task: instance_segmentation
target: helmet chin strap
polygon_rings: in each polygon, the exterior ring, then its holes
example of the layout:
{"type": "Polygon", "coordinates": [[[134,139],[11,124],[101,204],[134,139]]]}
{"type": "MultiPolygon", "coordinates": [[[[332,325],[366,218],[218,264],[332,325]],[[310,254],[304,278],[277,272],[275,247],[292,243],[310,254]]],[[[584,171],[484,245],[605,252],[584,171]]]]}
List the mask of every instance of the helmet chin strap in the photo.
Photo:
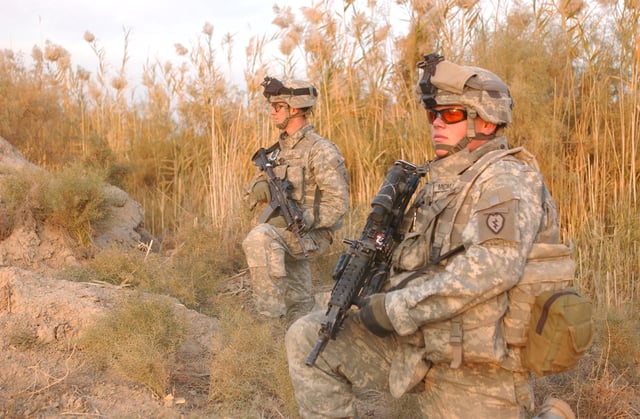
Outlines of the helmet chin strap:
{"type": "Polygon", "coordinates": [[[467,134],[465,138],[471,139],[476,137],[475,126],[475,121],[477,117],[477,113],[475,109],[468,109],[467,112],[467,134]]]}
{"type": "Polygon", "coordinates": [[[442,150],[448,151],[444,157],[452,155],[466,148],[470,141],[469,137],[465,135],[458,143],[454,145],[438,144],[435,145],[435,151],[442,150]]]}
{"type": "Polygon", "coordinates": [[[302,117],[306,115],[304,113],[300,113],[293,115],[290,114],[290,108],[288,105],[286,108],[286,115],[285,119],[281,122],[280,123],[276,123],[276,127],[281,130],[284,130],[287,126],[290,120],[297,117],[302,117]]]}

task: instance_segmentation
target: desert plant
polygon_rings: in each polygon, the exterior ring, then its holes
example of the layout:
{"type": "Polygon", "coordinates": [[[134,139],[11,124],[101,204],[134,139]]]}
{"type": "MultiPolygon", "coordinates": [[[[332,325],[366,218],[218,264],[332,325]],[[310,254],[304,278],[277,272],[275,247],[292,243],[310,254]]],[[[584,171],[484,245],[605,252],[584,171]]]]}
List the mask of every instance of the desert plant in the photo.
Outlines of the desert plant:
{"type": "Polygon", "coordinates": [[[295,417],[297,409],[293,397],[292,387],[289,379],[283,342],[284,323],[274,320],[257,319],[250,315],[236,304],[228,304],[219,314],[222,337],[223,341],[212,362],[209,395],[212,404],[220,414],[236,417],[274,417],[278,416],[295,417]]]}
{"type": "Polygon", "coordinates": [[[86,246],[90,244],[98,224],[108,216],[108,205],[104,190],[105,180],[103,175],[94,171],[85,170],[81,165],[75,164],[67,167],[57,175],[49,178],[42,186],[43,211],[46,218],[52,223],[64,229],[81,245],[86,246]]]}
{"type": "Polygon", "coordinates": [[[172,356],[185,337],[186,331],[185,321],[174,313],[173,304],[170,300],[159,297],[144,297],[140,294],[133,294],[125,298],[116,309],[103,317],[96,320],[94,324],[86,329],[79,341],[79,345],[90,357],[97,368],[111,371],[132,381],[146,386],[155,394],[161,397],[165,395],[171,378],[172,356]]]}
{"type": "Polygon", "coordinates": [[[59,173],[50,174],[44,171],[28,168],[12,171],[2,180],[3,201],[9,220],[13,223],[22,220],[26,217],[33,216],[40,221],[44,220],[62,229],[81,246],[87,246],[91,243],[93,235],[98,229],[101,222],[105,220],[108,215],[108,205],[104,189],[105,184],[104,177],[99,172],[85,169],[79,164],[72,164],[59,173]]]}
{"type": "Polygon", "coordinates": [[[220,288],[222,281],[241,269],[244,256],[241,251],[239,232],[229,236],[230,231],[221,231],[205,225],[196,225],[189,229],[183,229],[180,235],[170,238],[174,242],[170,257],[153,252],[134,251],[116,246],[103,249],[83,265],[66,268],[57,275],[60,279],[109,284],[121,288],[132,288],[142,291],[175,297],[187,307],[201,311],[211,312],[210,299],[220,288]]]}
{"type": "Polygon", "coordinates": [[[11,233],[16,225],[32,216],[36,217],[41,216],[42,208],[37,182],[34,183],[34,179],[40,177],[39,173],[27,169],[6,174],[2,179],[0,185],[2,192],[2,207],[1,211],[3,228],[3,237],[8,237],[11,233]]]}
{"type": "Polygon", "coordinates": [[[83,265],[70,267],[63,270],[57,275],[60,279],[71,280],[81,282],[90,282],[114,285],[121,288],[134,288],[146,291],[151,291],[146,287],[150,284],[154,284],[156,292],[165,283],[163,271],[164,263],[157,254],[134,251],[114,246],[102,250],[83,265]]]}

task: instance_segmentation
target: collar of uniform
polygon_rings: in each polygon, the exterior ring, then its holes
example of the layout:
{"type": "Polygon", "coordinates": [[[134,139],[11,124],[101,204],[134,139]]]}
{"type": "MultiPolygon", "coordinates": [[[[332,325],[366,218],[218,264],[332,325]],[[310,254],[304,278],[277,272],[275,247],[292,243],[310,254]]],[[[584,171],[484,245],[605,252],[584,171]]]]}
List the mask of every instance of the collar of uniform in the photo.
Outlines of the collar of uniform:
{"type": "Polygon", "coordinates": [[[295,147],[305,135],[306,133],[314,128],[312,124],[308,124],[301,128],[297,131],[290,135],[285,132],[281,134],[279,139],[280,143],[282,149],[291,149],[295,147]]]}
{"type": "Polygon", "coordinates": [[[455,175],[459,175],[475,163],[479,158],[488,153],[495,150],[504,149],[508,148],[506,137],[497,137],[471,152],[466,148],[452,155],[433,161],[430,166],[430,170],[434,178],[443,176],[444,177],[455,175]]]}
{"type": "Polygon", "coordinates": [[[477,161],[481,157],[489,152],[497,150],[505,150],[509,148],[506,137],[502,136],[493,139],[489,141],[475,150],[471,154],[473,162],[477,161]]]}

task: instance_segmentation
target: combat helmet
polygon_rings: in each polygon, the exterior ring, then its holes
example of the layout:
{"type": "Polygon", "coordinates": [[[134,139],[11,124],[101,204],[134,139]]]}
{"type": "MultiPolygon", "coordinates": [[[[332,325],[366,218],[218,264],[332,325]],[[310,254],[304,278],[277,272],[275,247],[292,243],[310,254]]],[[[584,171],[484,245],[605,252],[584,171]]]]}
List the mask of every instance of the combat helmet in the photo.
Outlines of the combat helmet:
{"type": "Polygon", "coordinates": [[[283,82],[277,79],[270,77],[266,77],[261,85],[265,88],[263,93],[270,103],[278,103],[276,102],[286,103],[289,107],[301,109],[311,108],[316,105],[318,93],[316,88],[311,84],[305,81],[290,79],[283,82]]]}
{"type": "MultiPolygon", "coordinates": [[[[420,61],[417,66],[425,71],[418,85],[422,105],[428,109],[441,105],[460,104],[473,111],[484,120],[495,124],[502,128],[512,121],[511,112],[514,103],[507,85],[495,74],[485,69],[469,66],[461,66],[446,60],[440,55],[433,53],[424,55],[424,61],[420,61]]],[[[476,118],[472,113],[471,118],[476,118]]]]}

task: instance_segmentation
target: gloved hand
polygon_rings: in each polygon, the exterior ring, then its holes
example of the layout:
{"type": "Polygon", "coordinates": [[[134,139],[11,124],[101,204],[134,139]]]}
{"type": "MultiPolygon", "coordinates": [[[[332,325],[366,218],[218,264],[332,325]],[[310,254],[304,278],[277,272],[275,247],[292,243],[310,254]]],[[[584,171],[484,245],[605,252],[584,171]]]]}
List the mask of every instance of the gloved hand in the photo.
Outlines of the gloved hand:
{"type": "Polygon", "coordinates": [[[365,300],[365,304],[360,307],[359,316],[361,321],[369,331],[378,336],[383,337],[387,336],[394,332],[393,326],[387,314],[385,307],[385,294],[374,294],[365,300]]]}
{"type": "Polygon", "coordinates": [[[313,225],[315,221],[313,213],[313,210],[308,209],[303,212],[303,217],[304,227],[303,232],[305,233],[310,231],[313,227],[313,225]]]}
{"type": "Polygon", "coordinates": [[[283,216],[279,215],[278,216],[271,218],[267,221],[267,223],[279,228],[287,228],[287,224],[283,216]]]}
{"type": "Polygon", "coordinates": [[[268,182],[265,180],[259,180],[253,184],[251,191],[256,201],[261,202],[271,202],[271,194],[268,182]]]}

